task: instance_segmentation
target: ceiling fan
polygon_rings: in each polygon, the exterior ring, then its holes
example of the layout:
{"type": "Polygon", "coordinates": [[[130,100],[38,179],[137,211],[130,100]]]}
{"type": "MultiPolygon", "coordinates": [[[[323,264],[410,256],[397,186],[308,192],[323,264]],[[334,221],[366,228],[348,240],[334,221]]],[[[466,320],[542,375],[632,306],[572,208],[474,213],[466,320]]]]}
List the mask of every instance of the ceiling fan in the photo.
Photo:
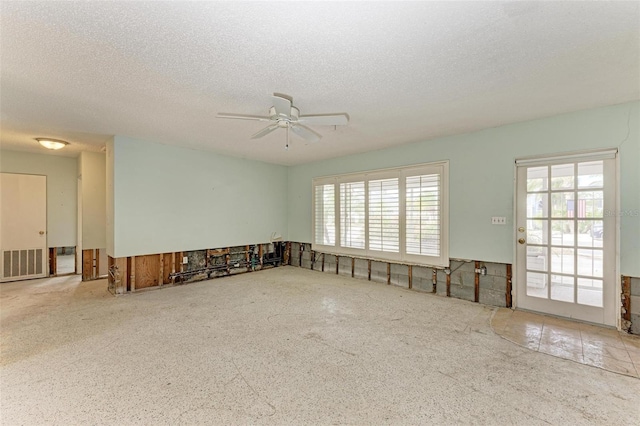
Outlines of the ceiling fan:
{"type": "Polygon", "coordinates": [[[272,97],[273,105],[269,110],[269,116],[258,116],[228,113],[218,113],[216,117],[220,118],[253,120],[267,122],[271,122],[268,126],[251,136],[251,139],[258,139],[280,128],[285,128],[287,131],[287,139],[285,148],[288,149],[289,143],[289,130],[293,131],[297,135],[309,142],[316,142],[320,140],[322,136],[306,125],[326,125],[335,126],[348,124],[349,116],[344,113],[305,115],[300,115],[299,109],[292,105],[292,98],[286,95],[278,93],[274,93],[272,97]]]}

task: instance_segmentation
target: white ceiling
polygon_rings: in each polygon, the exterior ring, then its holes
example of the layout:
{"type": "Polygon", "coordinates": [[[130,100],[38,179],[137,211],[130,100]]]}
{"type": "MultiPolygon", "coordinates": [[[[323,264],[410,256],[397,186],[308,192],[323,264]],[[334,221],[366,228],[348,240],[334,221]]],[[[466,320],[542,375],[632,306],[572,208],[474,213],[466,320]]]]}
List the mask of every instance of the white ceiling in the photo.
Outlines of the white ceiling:
{"type": "Polygon", "coordinates": [[[76,155],[81,150],[99,150],[113,134],[289,165],[366,151],[598,106],[640,99],[640,15],[638,2],[493,2],[342,3],[84,2],[1,2],[0,142],[3,149],[43,151],[32,138],[48,136],[72,142],[60,155],[76,155]],[[303,114],[347,112],[352,120],[346,127],[314,127],[324,138],[316,144],[307,144],[292,134],[291,150],[283,151],[285,136],[280,130],[256,141],[248,138],[265,123],[214,118],[218,111],[266,116],[272,92],[289,94],[303,114]]]}

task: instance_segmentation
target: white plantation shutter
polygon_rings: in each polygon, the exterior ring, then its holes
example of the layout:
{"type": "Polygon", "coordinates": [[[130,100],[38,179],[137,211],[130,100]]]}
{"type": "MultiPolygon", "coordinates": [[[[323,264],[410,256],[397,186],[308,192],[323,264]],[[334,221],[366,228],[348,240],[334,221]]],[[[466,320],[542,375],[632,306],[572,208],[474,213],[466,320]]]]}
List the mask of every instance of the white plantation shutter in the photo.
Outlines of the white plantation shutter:
{"type": "Polygon", "coordinates": [[[362,180],[361,182],[349,182],[340,184],[340,243],[341,247],[361,249],[365,249],[365,184],[362,180]]]}
{"type": "Polygon", "coordinates": [[[314,178],[313,216],[314,250],[343,255],[442,267],[449,266],[448,249],[448,161],[335,176],[314,178]]]}
{"type": "Polygon", "coordinates": [[[406,253],[410,254],[440,257],[441,243],[441,207],[440,174],[427,174],[423,175],[406,177],[406,203],[405,207],[406,213],[406,253]]]}
{"type": "Polygon", "coordinates": [[[315,185],[315,192],[314,231],[314,244],[331,246],[335,245],[335,184],[315,185]]]}
{"type": "Polygon", "coordinates": [[[398,253],[400,248],[399,239],[399,231],[400,227],[399,216],[399,208],[400,204],[399,193],[399,178],[372,180],[368,182],[368,220],[369,250],[398,253]]]}

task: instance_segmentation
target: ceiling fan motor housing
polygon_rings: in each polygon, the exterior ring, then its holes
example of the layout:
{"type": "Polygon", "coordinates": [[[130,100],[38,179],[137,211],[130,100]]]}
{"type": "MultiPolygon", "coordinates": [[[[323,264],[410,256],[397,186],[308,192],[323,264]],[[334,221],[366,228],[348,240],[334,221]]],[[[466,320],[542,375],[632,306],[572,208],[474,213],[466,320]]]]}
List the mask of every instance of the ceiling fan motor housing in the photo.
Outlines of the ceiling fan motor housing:
{"type": "Polygon", "coordinates": [[[288,116],[284,114],[278,114],[274,106],[269,108],[269,115],[270,119],[275,120],[285,120],[288,122],[296,122],[299,117],[299,110],[296,106],[291,106],[290,115],[288,116]]]}

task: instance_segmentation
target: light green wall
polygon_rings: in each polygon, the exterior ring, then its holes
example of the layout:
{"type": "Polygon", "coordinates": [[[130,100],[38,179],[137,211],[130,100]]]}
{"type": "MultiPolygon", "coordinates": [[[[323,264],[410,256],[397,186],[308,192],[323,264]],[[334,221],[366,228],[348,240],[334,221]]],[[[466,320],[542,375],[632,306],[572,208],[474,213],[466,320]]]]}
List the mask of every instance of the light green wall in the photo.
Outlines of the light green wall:
{"type": "Polygon", "coordinates": [[[49,247],[71,247],[76,246],[77,196],[77,169],[76,158],[62,157],[61,156],[2,150],[0,154],[0,172],[42,175],[47,176],[47,243],[49,247]]]}
{"type": "Polygon", "coordinates": [[[81,236],[82,242],[82,249],[106,249],[106,159],[104,153],[86,152],[82,152],[78,159],[79,169],[81,177],[81,186],[82,190],[81,205],[81,210],[79,213],[79,218],[82,228],[81,236]]]}
{"type": "Polygon", "coordinates": [[[640,101],[619,105],[576,112],[454,136],[292,167],[288,168],[288,238],[293,241],[311,242],[311,182],[314,177],[445,160],[450,160],[450,257],[455,258],[506,263],[513,263],[514,160],[521,157],[603,148],[619,148],[621,184],[621,211],[628,213],[621,218],[621,273],[638,277],[640,273],[640,141],[640,101]],[[508,221],[507,226],[490,225],[491,216],[506,216],[508,221]]]}
{"type": "Polygon", "coordinates": [[[212,248],[268,242],[273,231],[285,237],[287,228],[287,171],[285,167],[171,146],[136,140],[126,137],[116,136],[113,143],[107,143],[107,169],[112,168],[113,190],[107,180],[107,209],[113,209],[113,219],[107,219],[107,233],[113,232],[113,247],[107,247],[108,254],[117,257],[212,248]]]}

